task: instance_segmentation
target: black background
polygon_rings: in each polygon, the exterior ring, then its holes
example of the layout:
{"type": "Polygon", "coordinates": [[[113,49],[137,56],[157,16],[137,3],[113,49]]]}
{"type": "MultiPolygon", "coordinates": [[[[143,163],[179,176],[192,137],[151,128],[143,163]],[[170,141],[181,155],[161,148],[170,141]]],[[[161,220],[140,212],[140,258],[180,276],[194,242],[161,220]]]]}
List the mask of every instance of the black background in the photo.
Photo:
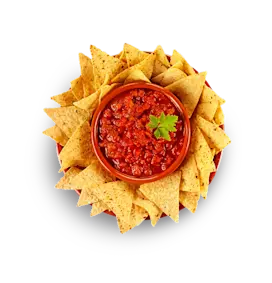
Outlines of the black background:
{"type": "MultiPolygon", "coordinates": [[[[77,196],[75,192],[54,190],[54,185],[62,175],[58,173],[59,166],[56,155],[54,142],[40,134],[40,190],[41,208],[45,217],[41,222],[42,234],[45,238],[47,252],[53,255],[57,253],[83,255],[114,256],[118,255],[141,256],[173,255],[178,256],[182,253],[188,255],[231,254],[238,248],[242,254],[254,252],[250,249],[261,247],[266,245],[256,237],[260,222],[252,228],[252,222],[255,216],[249,212],[250,204],[246,200],[243,187],[244,181],[244,175],[242,169],[242,153],[241,149],[242,139],[242,129],[240,117],[240,98],[233,85],[227,78],[230,71],[229,62],[232,55],[227,46],[219,47],[212,42],[198,48],[194,48],[185,45],[181,42],[169,40],[169,47],[185,47],[185,55],[193,56],[193,63],[208,64],[209,80],[216,80],[216,87],[221,87],[225,89],[225,95],[233,96],[233,105],[225,105],[226,123],[226,130],[234,142],[224,151],[223,159],[219,171],[210,187],[208,199],[200,201],[197,212],[194,216],[187,211],[180,212],[180,223],[176,224],[170,219],[161,219],[154,229],[148,221],[124,235],[120,235],[114,218],[103,214],[90,219],[90,207],[76,208],[77,196]]],[[[49,69],[44,76],[44,90],[40,95],[40,108],[56,106],[48,97],[69,89],[69,81],[79,75],[79,70],[76,53],[72,55],[72,47],[87,47],[87,40],[70,45],[60,43],[58,52],[55,47],[45,63],[45,68],[49,69]]],[[[41,110],[40,117],[39,132],[53,124],[41,110]]],[[[119,47],[119,40],[113,41],[105,41],[104,47],[119,47]]],[[[145,47],[151,47],[151,40],[145,40],[145,47]]]]}

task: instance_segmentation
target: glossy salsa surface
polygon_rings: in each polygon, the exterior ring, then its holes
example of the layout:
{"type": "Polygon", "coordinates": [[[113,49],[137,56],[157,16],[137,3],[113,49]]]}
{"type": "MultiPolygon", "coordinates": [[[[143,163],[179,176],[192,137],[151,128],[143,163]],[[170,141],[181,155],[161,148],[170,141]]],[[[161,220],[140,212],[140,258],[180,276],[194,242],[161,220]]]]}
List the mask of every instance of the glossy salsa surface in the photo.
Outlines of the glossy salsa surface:
{"type": "Polygon", "coordinates": [[[184,132],[183,121],[179,112],[169,98],[160,92],[148,89],[133,89],[119,95],[114,100],[110,101],[103,111],[99,123],[99,145],[104,155],[114,168],[121,172],[134,177],[146,177],[163,172],[172,164],[180,153],[183,143],[184,132]],[[171,142],[161,138],[157,139],[154,135],[154,130],[150,129],[147,124],[150,122],[149,116],[152,115],[159,117],[162,112],[166,115],[170,114],[178,116],[178,121],[176,124],[176,132],[170,132],[171,142]]]}

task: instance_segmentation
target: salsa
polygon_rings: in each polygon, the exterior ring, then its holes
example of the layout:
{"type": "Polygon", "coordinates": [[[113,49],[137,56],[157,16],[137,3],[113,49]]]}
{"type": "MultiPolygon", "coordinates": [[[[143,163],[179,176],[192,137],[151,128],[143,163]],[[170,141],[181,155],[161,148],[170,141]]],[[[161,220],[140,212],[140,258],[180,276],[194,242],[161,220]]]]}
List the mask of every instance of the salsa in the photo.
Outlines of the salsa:
{"type": "Polygon", "coordinates": [[[184,134],[183,121],[179,112],[167,96],[160,92],[148,89],[134,89],[118,95],[114,100],[110,101],[103,111],[99,123],[99,145],[104,155],[114,168],[123,173],[137,177],[147,177],[165,171],[175,160],[180,153],[182,147],[184,134]],[[162,112],[166,115],[170,114],[178,116],[178,120],[176,124],[176,132],[170,132],[171,142],[161,138],[157,139],[154,135],[154,130],[147,127],[150,120],[149,116],[152,115],[159,117],[162,112]]]}

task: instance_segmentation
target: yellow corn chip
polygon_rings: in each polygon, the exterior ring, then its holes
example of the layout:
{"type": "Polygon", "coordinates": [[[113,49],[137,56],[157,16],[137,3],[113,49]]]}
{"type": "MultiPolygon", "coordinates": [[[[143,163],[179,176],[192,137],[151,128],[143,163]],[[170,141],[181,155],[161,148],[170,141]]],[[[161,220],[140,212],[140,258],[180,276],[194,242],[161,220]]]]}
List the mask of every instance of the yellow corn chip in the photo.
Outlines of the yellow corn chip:
{"type": "Polygon", "coordinates": [[[79,108],[85,110],[89,112],[90,114],[91,115],[94,110],[95,110],[99,103],[99,100],[100,90],[99,90],[94,93],[90,95],[87,97],[83,98],[80,100],[76,102],[74,102],[74,105],[79,108]]]}
{"type": "Polygon", "coordinates": [[[150,79],[153,71],[154,65],[154,63],[156,56],[155,54],[150,54],[142,61],[136,65],[127,69],[120,73],[115,77],[113,78],[111,82],[114,83],[123,83],[128,76],[134,71],[137,70],[141,70],[148,79],[150,79]]]}
{"type": "Polygon", "coordinates": [[[154,52],[156,55],[156,60],[160,61],[165,67],[169,68],[170,66],[170,62],[169,62],[167,57],[164,52],[164,51],[160,45],[159,45],[154,52]]]}
{"type": "Polygon", "coordinates": [[[80,53],[79,56],[80,65],[81,69],[81,76],[83,83],[84,97],[86,97],[93,93],[96,89],[94,83],[94,74],[93,67],[91,59],[84,55],[85,54],[80,53]]]}
{"type": "Polygon", "coordinates": [[[217,100],[220,106],[221,105],[225,103],[225,100],[219,97],[211,88],[206,85],[204,85],[201,97],[200,98],[199,102],[202,103],[211,102],[209,101],[217,100]]]}
{"type": "Polygon", "coordinates": [[[164,178],[154,182],[142,184],[139,189],[144,195],[148,199],[153,202],[166,214],[170,217],[176,222],[178,222],[179,216],[179,188],[180,184],[181,172],[177,171],[169,175],[164,178]]]}
{"type": "Polygon", "coordinates": [[[55,101],[60,105],[63,106],[69,106],[73,105],[73,102],[77,101],[76,97],[74,96],[72,91],[70,90],[68,91],[63,93],[52,97],[50,98],[55,101]]]}
{"type": "Polygon", "coordinates": [[[94,155],[91,143],[91,139],[90,135],[91,133],[89,121],[86,121],[80,126],[78,128],[69,140],[62,150],[59,157],[62,162],[62,166],[61,167],[60,172],[69,167],[78,165],[79,166],[85,167],[89,165],[93,159],[94,155]]]}
{"type": "Polygon", "coordinates": [[[120,231],[122,234],[130,230],[136,226],[140,225],[145,219],[148,215],[145,209],[134,204],[133,203],[132,207],[129,221],[127,222],[122,220],[122,218],[117,217],[117,220],[120,231]]]}
{"type": "Polygon", "coordinates": [[[196,162],[199,172],[206,170],[210,172],[212,172],[216,170],[213,160],[213,157],[209,146],[204,136],[198,127],[196,127],[196,128],[192,134],[191,140],[191,144],[190,149],[194,155],[196,160],[196,162]]]}
{"type": "Polygon", "coordinates": [[[55,125],[55,126],[52,127],[44,131],[43,134],[44,134],[50,137],[58,143],[62,145],[63,146],[67,143],[68,139],[68,137],[63,133],[59,127],[55,125]]]}
{"type": "Polygon", "coordinates": [[[182,205],[193,213],[195,212],[197,207],[200,196],[200,193],[198,192],[188,192],[180,191],[179,196],[179,200],[182,205]]]}
{"type": "Polygon", "coordinates": [[[86,190],[81,190],[81,191],[77,205],[78,207],[87,205],[95,203],[95,202],[99,202],[98,198],[95,196],[91,194],[86,190]]]}
{"type": "Polygon", "coordinates": [[[69,107],[52,108],[48,108],[44,109],[45,112],[66,135],[69,139],[75,131],[82,123],[88,119],[89,115],[87,111],[78,108],[74,106],[67,106],[69,107]]]}
{"type": "Polygon", "coordinates": [[[132,202],[140,207],[141,207],[147,211],[150,217],[152,226],[154,227],[160,218],[162,214],[162,212],[154,203],[149,200],[145,199],[145,198],[140,196],[137,190],[137,194],[134,198],[132,202]]]}
{"type": "Polygon", "coordinates": [[[171,59],[170,64],[173,65],[177,63],[179,61],[181,61],[183,64],[183,70],[187,75],[191,75],[195,74],[195,71],[194,70],[183,57],[181,54],[179,54],[175,49],[172,56],[171,55],[171,59]]]}
{"type": "Polygon", "coordinates": [[[180,69],[171,67],[161,74],[153,78],[152,77],[152,82],[160,85],[164,87],[165,87],[183,78],[187,77],[187,75],[182,71],[180,69]]]}
{"type": "Polygon", "coordinates": [[[209,183],[209,179],[211,171],[209,170],[201,170],[200,172],[199,170],[200,180],[200,193],[203,198],[206,199],[207,197],[209,183]]]}
{"type": "Polygon", "coordinates": [[[79,100],[83,98],[84,96],[84,92],[82,78],[81,76],[71,82],[71,89],[73,93],[77,100],[79,100]]]}
{"type": "Polygon", "coordinates": [[[166,87],[169,90],[179,97],[187,111],[189,117],[191,117],[197,105],[202,92],[203,88],[205,82],[206,72],[202,72],[204,73],[196,74],[192,75],[181,79],[166,87]]]}
{"type": "Polygon", "coordinates": [[[55,188],[60,189],[70,190],[73,189],[71,186],[70,182],[75,176],[79,174],[82,170],[76,167],[71,167],[64,175],[56,185],[55,188]]]}
{"type": "Polygon", "coordinates": [[[181,191],[194,192],[199,192],[200,190],[200,186],[199,175],[196,162],[193,154],[188,154],[185,160],[181,166],[180,168],[181,174],[181,178],[180,189],[181,191]]]}
{"type": "Polygon", "coordinates": [[[198,103],[197,107],[196,108],[195,113],[200,116],[209,121],[212,121],[214,117],[219,104],[218,100],[216,99],[214,99],[209,102],[203,103],[198,103]]]}
{"type": "Polygon", "coordinates": [[[109,210],[106,204],[105,204],[101,201],[97,201],[99,202],[95,202],[92,204],[92,208],[90,216],[94,216],[99,214],[105,211],[105,210],[109,210]]]}
{"type": "Polygon", "coordinates": [[[95,79],[96,89],[99,89],[102,84],[104,83],[106,75],[108,75],[110,80],[123,70],[124,66],[121,60],[115,57],[111,56],[92,45],[91,45],[90,49],[91,49],[93,63],[94,71],[94,75],[95,79]]]}
{"type": "Polygon", "coordinates": [[[132,71],[129,76],[128,76],[124,82],[124,84],[126,84],[138,81],[146,82],[150,83],[149,79],[147,78],[141,70],[137,70],[137,69],[133,71],[132,71]]]}
{"type": "Polygon", "coordinates": [[[207,121],[201,117],[197,115],[196,118],[196,119],[198,126],[205,135],[216,148],[220,150],[224,149],[227,145],[231,142],[229,138],[221,128],[217,125],[213,123],[207,121]]]}
{"type": "Polygon", "coordinates": [[[145,59],[149,54],[145,52],[141,51],[138,49],[126,43],[125,45],[124,43],[124,56],[125,56],[128,67],[131,67],[139,63],[145,59]]]}
{"type": "Polygon", "coordinates": [[[121,181],[114,181],[116,182],[111,182],[99,185],[99,186],[90,189],[89,191],[100,199],[104,203],[115,213],[116,217],[125,222],[129,223],[130,219],[130,215],[132,207],[132,201],[134,192],[133,191],[128,183],[121,181]]]}
{"type": "Polygon", "coordinates": [[[221,107],[219,106],[216,111],[214,118],[215,123],[220,126],[221,125],[225,124],[224,123],[224,115],[221,107]]]}
{"type": "Polygon", "coordinates": [[[109,92],[118,87],[122,84],[119,83],[113,83],[115,84],[107,85],[102,85],[100,89],[99,98],[99,105],[103,97],[107,95],[109,92]]]}

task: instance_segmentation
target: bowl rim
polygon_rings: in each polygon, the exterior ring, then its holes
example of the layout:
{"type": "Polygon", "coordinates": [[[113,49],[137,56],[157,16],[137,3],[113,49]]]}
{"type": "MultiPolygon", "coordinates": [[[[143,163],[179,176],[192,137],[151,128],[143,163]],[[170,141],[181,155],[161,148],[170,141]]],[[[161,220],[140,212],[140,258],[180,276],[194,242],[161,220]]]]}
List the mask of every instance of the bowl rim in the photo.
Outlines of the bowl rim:
{"type": "Polygon", "coordinates": [[[174,172],[182,163],[187,154],[189,148],[191,135],[190,121],[187,112],[185,108],[179,99],[172,93],[168,90],[160,86],[151,83],[141,82],[134,82],[129,84],[123,85],[114,89],[108,93],[97,108],[92,118],[91,127],[91,140],[93,147],[94,152],[99,161],[104,168],[106,170],[111,174],[121,180],[128,182],[128,183],[139,184],[147,183],[156,181],[174,172]],[[115,98],[120,95],[121,96],[128,91],[134,89],[148,89],[160,92],[166,96],[177,109],[184,123],[184,135],[183,133],[184,141],[182,146],[180,155],[176,158],[174,162],[164,171],[160,173],[155,174],[148,177],[144,177],[138,178],[121,172],[113,167],[109,162],[102,152],[99,145],[98,135],[99,121],[102,113],[106,106],[115,98]]]}

